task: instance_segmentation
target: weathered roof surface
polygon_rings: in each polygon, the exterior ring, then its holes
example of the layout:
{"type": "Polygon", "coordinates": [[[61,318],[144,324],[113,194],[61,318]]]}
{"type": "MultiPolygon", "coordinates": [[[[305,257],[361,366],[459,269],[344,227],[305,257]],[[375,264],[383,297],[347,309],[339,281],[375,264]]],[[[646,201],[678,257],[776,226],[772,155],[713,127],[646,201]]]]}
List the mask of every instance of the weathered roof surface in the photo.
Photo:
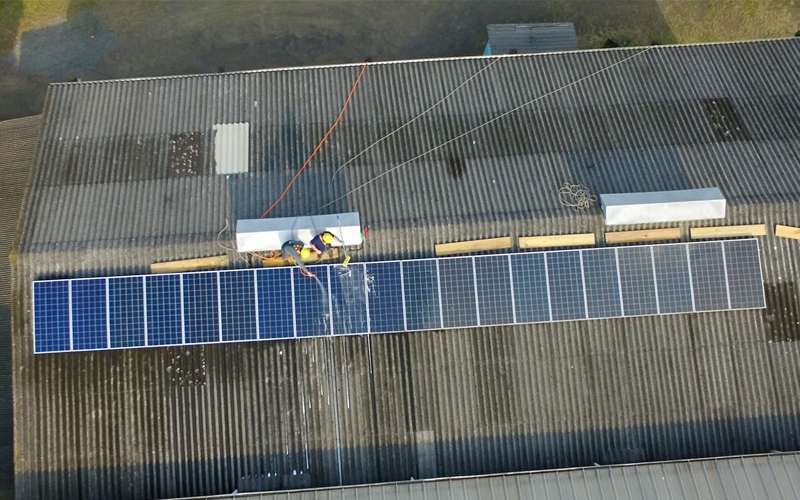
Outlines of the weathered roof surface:
{"type": "Polygon", "coordinates": [[[775,454],[617,466],[597,466],[573,469],[440,479],[286,492],[265,492],[192,498],[183,500],[257,500],[317,500],[412,500],[458,499],[463,500],[584,500],[588,498],[603,500],[656,500],[662,498],[677,500],[719,499],[760,500],[788,500],[800,497],[800,456],[796,453],[775,454]]]}
{"type": "Polygon", "coordinates": [[[14,485],[12,363],[11,320],[11,285],[10,281],[11,271],[8,257],[17,231],[19,216],[24,191],[31,172],[37,144],[41,115],[13,120],[0,121],[0,177],[2,181],[0,188],[0,257],[0,498],[13,497],[14,485]]]}
{"type": "Polygon", "coordinates": [[[539,23],[537,24],[492,24],[487,26],[488,40],[493,55],[512,54],[526,54],[578,50],[578,45],[575,30],[573,23],[539,23]]]}
{"type": "MultiPolygon", "coordinates": [[[[768,236],[762,240],[768,307],[764,310],[201,347],[33,356],[30,324],[31,278],[142,273],[151,262],[222,253],[216,236],[228,220],[258,217],[276,198],[338,114],[361,65],[51,86],[46,104],[43,134],[14,273],[16,472],[19,498],[120,498],[164,497],[351,484],[650,460],[654,461],[800,449],[800,311],[797,300],[800,254],[797,242],[768,236]],[[250,128],[250,172],[227,176],[215,175],[212,126],[246,121],[250,128]]],[[[370,64],[342,121],[274,214],[359,211],[371,234],[357,260],[430,256],[436,243],[486,237],[595,231],[600,237],[606,228],[596,206],[584,221],[558,203],[557,190],[565,180],[584,182],[595,194],[718,186],[729,199],[727,223],[800,224],[800,104],[800,38],[773,41],[370,64]],[[482,69],[486,69],[441,104],[332,175],[341,164],[441,99],[482,69]],[[516,107],[516,111],[359,188],[378,175],[516,107]]]]}

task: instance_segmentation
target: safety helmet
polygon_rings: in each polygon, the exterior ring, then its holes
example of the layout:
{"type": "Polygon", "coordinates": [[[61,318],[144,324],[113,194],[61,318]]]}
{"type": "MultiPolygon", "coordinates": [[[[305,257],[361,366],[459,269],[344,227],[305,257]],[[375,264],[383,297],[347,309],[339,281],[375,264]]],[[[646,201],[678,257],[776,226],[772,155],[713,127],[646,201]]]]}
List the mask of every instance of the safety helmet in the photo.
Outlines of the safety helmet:
{"type": "Polygon", "coordinates": [[[332,234],[328,232],[322,234],[322,240],[327,246],[327,244],[331,244],[333,242],[334,238],[333,234],[332,234]]]}
{"type": "Polygon", "coordinates": [[[311,250],[308,248],[303,248],[300,253],[301,257],[304,259],[308,258],[311,254],[311,250]]]}

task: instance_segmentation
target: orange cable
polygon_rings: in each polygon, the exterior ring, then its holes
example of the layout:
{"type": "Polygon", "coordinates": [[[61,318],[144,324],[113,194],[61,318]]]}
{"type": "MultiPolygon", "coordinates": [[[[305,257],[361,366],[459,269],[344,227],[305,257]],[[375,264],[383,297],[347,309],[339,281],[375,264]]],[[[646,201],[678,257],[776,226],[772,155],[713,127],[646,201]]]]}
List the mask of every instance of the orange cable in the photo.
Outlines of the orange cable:
{"type": "Polygon", "coordinates": [[[311,160],[316,154],[328,137],[338,124],[344,113],[360,81],[369,62],[370,61],[366,61],[359,74],[336,120],[327,132],[309,157],[291,180],[281,195],[260,218],[264,218],[285,196],[293,184],[306,167],[307,167],[311,160]]]}

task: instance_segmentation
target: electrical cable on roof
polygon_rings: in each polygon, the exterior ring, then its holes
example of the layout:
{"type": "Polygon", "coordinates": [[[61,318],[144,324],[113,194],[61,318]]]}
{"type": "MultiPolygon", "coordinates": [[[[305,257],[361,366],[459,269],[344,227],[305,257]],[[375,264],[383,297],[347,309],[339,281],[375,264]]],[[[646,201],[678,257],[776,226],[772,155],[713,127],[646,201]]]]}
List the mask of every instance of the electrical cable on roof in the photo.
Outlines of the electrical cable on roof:
{"type": "Polygon", "coordinates": [[[227,247],[220,242],[220,237],[224,231],[228,229],[230,224],[227,218],[225,220],[225,225],[222,230],[218,234],[216,240],[217,245],[226,250],[232,252],[236,253],[243,261],[249,268],[250,264],[244,256],[235,249],[232,239],[232,235],[228,238],[230,238],[231,247],[227,247]]]}
{"type": "Polygon", "coordinates": [[[643,50],[583,77],[533,99],[524,103],[489,120],[445,142],[426,151],[387,170],[373,177],[365,182],[346,192],[341,196],[322,206],[318,209],[317,213],[320,213],[326,208],[332,205],[394,171],[436,151],[462,138],[499,120],[521,109],[552,95],[564,90],[633,59],[653,49],[656,46],[650,46],[643,50]]]}
{"type": "Polygon", "coordinates": [[[412,119],[376,141],[337,168],[331,176],[329,187],[332,192],[333,186],[333,182],[338,173],[345,167],[357,159],[375,146],[394,135],[401,130],[409,126],[445,101],[472,80],[488,69],[502,58],[497,57],[489,64],[485,66],[471,76],[466,80],[435,103],[420,113],[412,119]]]}
{"type": "Polygon", "coordinates": [[[283,192],[279,197],[266,211],[260,218],[263,218],[282,200],[299,176],[309,164],[311,160],[316,154],[328,137],[338,124],[348,106],[351,99],[360,81],[369,62],[370,61],[366,61],[363,66],[339,114],[335,121],[311,154],[289,183],[283,192]]]}

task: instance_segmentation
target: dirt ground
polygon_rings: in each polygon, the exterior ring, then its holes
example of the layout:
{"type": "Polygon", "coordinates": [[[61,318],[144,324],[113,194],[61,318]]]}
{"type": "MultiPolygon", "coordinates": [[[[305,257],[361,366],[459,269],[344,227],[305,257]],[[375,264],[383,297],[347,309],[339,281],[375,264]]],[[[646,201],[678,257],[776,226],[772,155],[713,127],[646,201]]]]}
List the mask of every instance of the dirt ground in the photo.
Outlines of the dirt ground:
{"type": "Polygon", "coordinates": [[[377,0],[366,1],[256,0],[0,0],[0,120],[40,113],[48,83],[75,77],[85,80],[209,72],[363,61],[366,57],[383,60],[481,54],[486,41],[486,24],[496,23],[570,21],[575,24],[581,48],[600,48],[609,37],[636,44],[697,42],[790,36],[800,29],[800,0],[533,0],[411,1],[377,0]]]}

